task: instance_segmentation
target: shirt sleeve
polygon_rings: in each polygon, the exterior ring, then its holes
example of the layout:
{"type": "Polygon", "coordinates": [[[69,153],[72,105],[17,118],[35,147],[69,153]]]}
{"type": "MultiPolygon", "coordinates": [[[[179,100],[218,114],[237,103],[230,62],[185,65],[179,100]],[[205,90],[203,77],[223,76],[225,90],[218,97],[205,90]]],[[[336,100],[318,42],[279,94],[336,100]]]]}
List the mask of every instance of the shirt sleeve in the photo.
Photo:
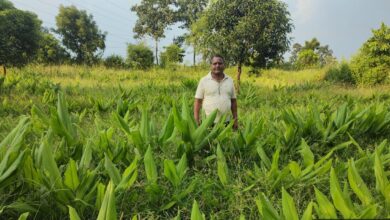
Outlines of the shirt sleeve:
{"type": "Polygon", "coordinates": [[[204,91],[203,84],[203,80],[200,80],[200,81],[197,88],[195,96],[196,99],[204,99],[204,91]]]}
{"type": "Polygon", "coordinates": [[[231,99],[236,99],[237,98],[236,95],[235,88],[233,80],[232,79],[232,83],[230,84],[232,84],[231,88],[232,92],[231,91],[232,96],[231,94],[231,99]]]}

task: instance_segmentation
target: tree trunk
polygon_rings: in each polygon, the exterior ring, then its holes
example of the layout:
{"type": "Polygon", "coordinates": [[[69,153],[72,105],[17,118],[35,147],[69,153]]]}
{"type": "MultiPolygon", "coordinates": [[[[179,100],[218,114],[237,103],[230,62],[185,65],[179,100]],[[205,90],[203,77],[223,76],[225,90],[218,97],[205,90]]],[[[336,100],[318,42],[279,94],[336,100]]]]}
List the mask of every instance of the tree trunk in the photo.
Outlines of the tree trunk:
{"type": "Polygon", "coordinates": [[[237,72],[238,70],[237,75],[237,94],[239,94],[240,90],[240,78],[242,71],[242,63],[240,62],[238,63],[237,72]]]}
{"type": "Polygon", "coordinates": [[[195,47],[193,47],[194,51],[193,49],[193,66],[196,66],[196,52],[195,47]]]}
{"type": "Polygon", "coordinates": [[[4,79],[6,76],[6,66],[4,65],[1,66],[3,67],[4,79]]]}
{"type": "Polygon", "coordinates": [[[155,56],[156,60],[156,65],[158,66],[159,65],[158,58],[158,41],[159,40],[155,39],[155,54],[156,52],[155,56]]]}

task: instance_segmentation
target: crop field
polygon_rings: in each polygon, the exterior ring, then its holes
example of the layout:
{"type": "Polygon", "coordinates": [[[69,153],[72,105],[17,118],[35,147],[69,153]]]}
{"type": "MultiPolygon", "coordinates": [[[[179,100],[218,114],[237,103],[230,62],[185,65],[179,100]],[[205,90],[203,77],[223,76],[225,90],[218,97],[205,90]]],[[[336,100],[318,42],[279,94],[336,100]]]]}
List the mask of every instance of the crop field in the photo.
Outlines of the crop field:
{"type": "MultiPolygon", "coordinates": [[[[324,81],[325,68],[299,71],[265,70],[258,76],[243,75],[237,100],[238,106],[239,130],[234,132],[230,123],[227,127],[222,123],[212,126],[216,113],[204,119],[199,127],[193,120],[193,102],[198,80],[208,72],[208,68],[177,67],[144,71],[117,70],[98,67],[29,65],[21,69],[9,69],[6,78],[0,76],[0,219],[246,219],[282,219],[359,218],[365,219],[390,218],[390,146],[387,140],[390,136],[390,86],[357,87],[331,83],[324,81]]],[[[226,73],[235,78],[235,68],[227,68],[226,73]]]]}

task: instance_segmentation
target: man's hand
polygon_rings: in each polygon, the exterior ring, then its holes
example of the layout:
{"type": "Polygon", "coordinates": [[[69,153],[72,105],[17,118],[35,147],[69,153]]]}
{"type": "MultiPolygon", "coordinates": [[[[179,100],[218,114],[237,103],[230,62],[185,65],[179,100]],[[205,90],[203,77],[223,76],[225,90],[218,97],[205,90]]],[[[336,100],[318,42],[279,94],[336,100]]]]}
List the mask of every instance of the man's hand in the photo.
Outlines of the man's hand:
{"type": "Polygon", "coordinates": [[[202,103],[203,100],[201,99],[196,99],[195,97],[194,108],[194,117],[195,121],[199,127],[200,124],[200,119],[199,115],[202,103]]]}
{"type": "Polygon", "coordinates": [[[236,131],[238,130],[238,120],[236,119],[234,119],[233,130],[236,131]]]}

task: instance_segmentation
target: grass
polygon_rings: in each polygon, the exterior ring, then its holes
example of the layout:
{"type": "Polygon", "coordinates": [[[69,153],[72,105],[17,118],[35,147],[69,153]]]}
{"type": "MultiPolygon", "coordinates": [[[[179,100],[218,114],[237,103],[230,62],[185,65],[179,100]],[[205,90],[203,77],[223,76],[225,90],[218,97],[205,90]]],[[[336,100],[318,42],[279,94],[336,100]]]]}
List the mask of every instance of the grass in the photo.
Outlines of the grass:
{"type": "MultiPolygon", "coordinates": [[[[208,72],[207,68],[176,67],[171,69],[131,70],[113,70],[102,67],[58,66],[32,65],[22,69],[11,69],[0,87],[0,140],[4,139],[17,124],[22,115],[30,116],[31,124],[22,142],[21,149],[26,151],[26,156],[20,166],[25,167],[29,155],[40,178],[36,179],[36,186],[29,185],[21,167],[10,176],[11,185],[0,187],[0,211],[0,218],[17,218],[26,209],[9,206],[17,201],[23,201],[36,209],[29,210],[34,218],[68,219],[67,207],[60,201],[58,192],[71,191],[69,202],[65,204],[74,207],[82,219],[96,218],[101,207],[94,207],[98,199],[96,186],[91,188],[91,197],[74,199],[71,195],[76,193],[65,187],[58,189],[46,183],[50,181],[36,157],[48,135],[52,132],[52,137],[47,139],[62,178],[63,179],[71,158],[77,163],[77,177],[84,178],[86,172],[96,172],[95,184],[107,187],[110,177],[103,161],[107,155],[121,175],[138,154],[141,158],[137,165],[138,178],[129,189],[116,194],[116,214],[127,219],[136,215],[140,218],[174,218],[179,211],[182,218],[189,219],[194,201],[198,203],[200,209],[208,218],[223,219],[237,219],[242,215],[249,219],[265,218],[263,210],[259,210],[255,202],[262,192],[282,217],[282,186],[292,196],[300,217],[310,200],[319,204],[314,195],[313,184],[334,204],[330,194],[329,181],[330,168],[320,175],[314,175],[313,179],[305,180],[294,177],[290,163],[294,160],[303,171],[305,167],[299,150],[304,139],[307,143],[316,163],[330,152],[333,147],[345,144],[345,148],[334,151],[328,160],[335,169],[341,186],[349,183],[346,174],[348,159],[352,157],[359,162],[356,166],[373,195],[377,210],[375,217],[384,218],[388,216],[388,206],[380,192],[375,189],[376,182],[373,153],[381,142],[390,137],[390,124],[388,111],[390,106],[390,87],[386,85],[368,88],[327,83],[322,79],[327,69],[317,69],[298,71],[285,71],[276,69],[264,70],[259,77],[243,74],[238,99],[240,132],[227,131],[226,135],[212,140],[198,152],[187,152],[193,159],[193,164],[189,167],[181,184],[176,189],[164,175],[164,159],[171,159],[176,165],[181,157],[179,149],[186,149],[190,146],[175,120],[173,139],[162,143],[156,141],[160,135],[175,102],[181,111],[181,99],[191,109],[198,80],[208,72]],[[63,92],[67,101],[70,120],[68,126],[77,133],[72,142],[61,129],[55,130],[56,116],[61,108],[57,106],[59,90],[63,92]],[[148,182],[142,152],[136,144],[140,141],[151,147],[157,172],[157,187],[148,182]],[[217,166],[225,166],[217,159],[216,150],[219,144],[226,159],[230,179],[221,184],[217,166]],[[88,167],[83,169],[80,161],[88,145],[91,149],[92,158],[88,167]],[[149,115],[146,124],[142,124],[142,107],[146,108],[149,115]],[[34,105],[43,111],[43,117],[31,112],[34,105]],[[126,132],[118,117],[129,127],[130,132],[126,132]],[[171,202],[175,202],[170,208],[162,208],[171,202]],[[363,149],[364,153],[359,152],[356,143],[363,149]],[[279,160],[275,159],[279,149],[279,160]],[[255,140],[249,143],[251,135],[255,140]],[[352,144],[351,137],[357,142],[352,144]],[[138,131],[142,139],[137,138],[138,131]]],[[[390,146],[386,143],[380,153],[384,170],[389,167],[390,146]]],[[[235,67],[227,68],[226,73],[235,78],[235,67]]],[[[363,206],[358,205],[350,208],[359,213],[363,206]]],[[[361,204],[357,196],[352,196],[353,204],[361,204]]],[[[313,208],[313,216],[319,218],[318,214],[313,208]]],[[[185,116],[188,122],[192,116],[185,116]]]]}

